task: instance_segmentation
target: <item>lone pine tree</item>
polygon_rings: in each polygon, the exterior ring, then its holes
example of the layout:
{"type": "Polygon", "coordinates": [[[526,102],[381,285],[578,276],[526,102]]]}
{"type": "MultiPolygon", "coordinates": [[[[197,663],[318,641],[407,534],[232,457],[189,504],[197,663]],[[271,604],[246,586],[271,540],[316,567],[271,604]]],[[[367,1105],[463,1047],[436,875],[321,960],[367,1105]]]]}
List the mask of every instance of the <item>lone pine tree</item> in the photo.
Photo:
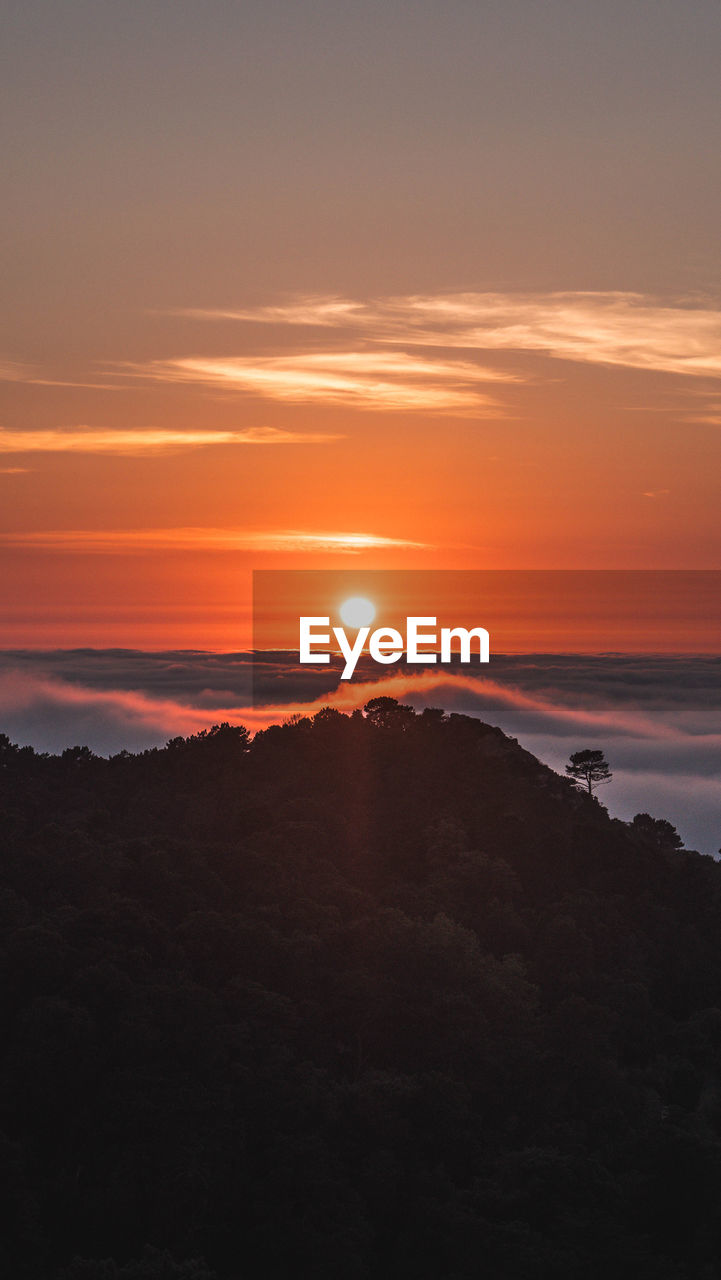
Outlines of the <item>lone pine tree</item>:
{"type": "Polygon", "coordinates": [[[602,750],[584,749],[570,755],[570,762],[566,767],[566,772],[578,785],[585,786],[590,795],[598,785],[611,781],[612,773],[602,750]]]}

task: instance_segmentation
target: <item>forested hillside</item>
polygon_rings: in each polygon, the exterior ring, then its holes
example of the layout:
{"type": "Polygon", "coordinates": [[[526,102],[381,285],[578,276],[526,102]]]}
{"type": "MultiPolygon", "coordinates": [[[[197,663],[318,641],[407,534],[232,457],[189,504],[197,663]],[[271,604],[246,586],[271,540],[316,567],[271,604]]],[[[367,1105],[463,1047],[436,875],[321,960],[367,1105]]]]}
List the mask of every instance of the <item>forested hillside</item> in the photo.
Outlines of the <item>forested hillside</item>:
{"type": "Polygon", "coordinates": [[[101,759],[78,747],[48,758],[0,739],[0,1086],[1,1270],[15,1280],[567,1280],[712,1280],[721,1274],[721,871],[712,859],[674,848],[655,823],[623,824],[504,735],[476,719],[410,710],[383,698],[349,718],[329,710],[255,735],[227,725],[140,755],[101,759]]]}

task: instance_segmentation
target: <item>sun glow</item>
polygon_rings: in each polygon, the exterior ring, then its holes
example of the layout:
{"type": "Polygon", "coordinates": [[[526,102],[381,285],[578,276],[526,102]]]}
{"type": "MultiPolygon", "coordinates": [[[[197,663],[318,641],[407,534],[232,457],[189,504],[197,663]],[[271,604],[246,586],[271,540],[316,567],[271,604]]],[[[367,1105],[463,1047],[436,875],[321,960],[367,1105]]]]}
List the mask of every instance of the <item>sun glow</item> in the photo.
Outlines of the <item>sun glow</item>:
{"type": "Polygon", "coordinates": [[[345,625],[356,629],[366,626],[370,626],[375,619],[376,611],[374,604],[365,597],[351,597],[344,601],[339,610],[342,621],[345,625]]]}

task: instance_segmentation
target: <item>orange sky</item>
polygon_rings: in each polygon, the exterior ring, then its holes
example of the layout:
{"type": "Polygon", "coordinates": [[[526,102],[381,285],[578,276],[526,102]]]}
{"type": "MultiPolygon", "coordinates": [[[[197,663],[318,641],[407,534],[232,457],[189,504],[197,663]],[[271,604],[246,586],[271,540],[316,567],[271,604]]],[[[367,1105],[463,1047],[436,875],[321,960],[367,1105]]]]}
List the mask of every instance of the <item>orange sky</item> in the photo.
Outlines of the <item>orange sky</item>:
{"type": "MultiPolygon", "coordinates": [[[[249,575],[253,568],[492,568],[715,567],[720,565],[717,490],[721,466],[721,433],[715,424],[681,419],[703,414],[696,376],[540,358],[481,353],[514,370],[518,381],[494,383],[495,417],[467,408],[451,412],[328,403],[324,390],[312,387],[307,402],[280,403],[243,390],[130,379],[118,389],[49,387],[20,381],[6,385],[9,408],[0,436],[2,549],[0,583],[5,603],[3,645],[119,645],[239,648],[248,642],[249,575]],[[73,430],[54,424],[76,420],[104,425],[73,430]]],[[[236,346],[251,346],[244,322],[232,323],[236,346]]],[[[321,348],[328,340],[315,329],[306,339],[321,348]]]]}
{"type": "MultiPolygon", "coordinates": [[[[718,652],[721,629],[721,575],[720,571],[538,570],[423,570],[385,571],[339,569],[320,571],[257,571],[253,576],[253,649],[298,650],[300,615],[329,618],[329,627],[342,626],[341,605],[351,596],[372,602],[376,613],[370,628],[394,628],[404,635],[408,616],[435,618],[435,627],[423,626],[438,636],[441,627],[483,627],[489,631],[491,654],[559,653],[718,652]]],[[[314,652],[339,649],[331,634],[330,644],[317,646],[314,652]]]]}
{"type": "Polygon", "coordinates": [[[508,6],[367,5],[363,22],[354,7],[311,0],[307,6],[161,6],[163,16],[71,0],[61,13],[33,0],[8,16],[11,199],[0,212],[8,306],[0,337],[0,646],[109,646],[238,649],[250,643],[250,576],[254,568],[721,568],[721,286],[717,258],[716,73],[721,40],[713,6],[701,0],[692,21],[643,0],[631,8],[613,0],[602,10],[510,0],[508,6]]]}

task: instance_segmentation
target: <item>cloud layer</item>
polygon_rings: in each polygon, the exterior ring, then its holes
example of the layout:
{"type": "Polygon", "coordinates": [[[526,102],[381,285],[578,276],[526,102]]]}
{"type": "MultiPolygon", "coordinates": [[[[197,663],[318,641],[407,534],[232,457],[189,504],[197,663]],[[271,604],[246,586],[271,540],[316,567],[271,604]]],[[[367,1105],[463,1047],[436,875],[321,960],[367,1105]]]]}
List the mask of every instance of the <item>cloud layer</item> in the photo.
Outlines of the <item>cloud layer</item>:
{"type": "Polygon", "coordinates": [[[249,654],[160,653],[88,650],[45,653],[24,651],[0,653],[0,729],[19,741],[55,751],[82,742],[103,753],[159,745],[174,735],[194,732],[224,720],[244,723],[254,731],[294,713],[310,714],[327,704],[349,712],[380,692],[411,702],[418,709],[429,704],[476,716],[499,726],[561,773],[570,753],[587,745],[605,749],[615,777],[601,797],[613,814],[627,820],[643,809],[676,823],[689,846],[715,853],[721,842],[721,735],[717,713],[721,697],[721,660],[712,658],[525,656],[493,659],[493,678],[437,670],[402,671],[379,681],[368,666],[357,681],[337,687],[337,673],[327,668],[300,670],[281,656],[268,654],[254,664],[249,654]]]}

